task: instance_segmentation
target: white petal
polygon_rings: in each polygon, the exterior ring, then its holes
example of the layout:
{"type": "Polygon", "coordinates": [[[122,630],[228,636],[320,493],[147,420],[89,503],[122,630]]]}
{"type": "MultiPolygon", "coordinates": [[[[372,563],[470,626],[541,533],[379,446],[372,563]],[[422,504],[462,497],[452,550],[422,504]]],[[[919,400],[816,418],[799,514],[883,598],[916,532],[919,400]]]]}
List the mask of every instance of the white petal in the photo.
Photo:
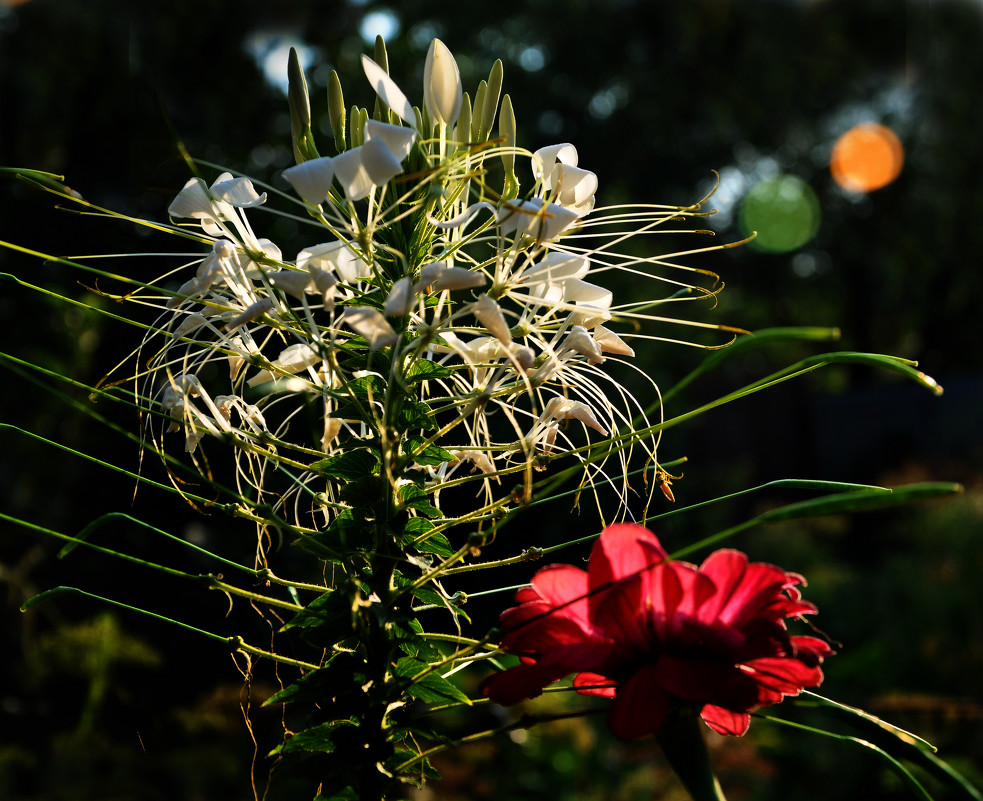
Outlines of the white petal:
{"type": "Polygon", "coordinates": [[[541,416],[541,420],[553,419],[557,420],[570,419],[575,419],[602,434],[607,435],[607,431],[597,419],[592,409],[584,403],[561,397],[554,397],[547,405],[541,416]]]}
{"type": "Polygon", "coordinates": [[[325,417],[324,422],[324,432],[322,436],[322,450],[328,451],[329,445],[338,435],[342,427],[342,420],[335,418],[325,417]]]}
{"type": "Polygon", "coordinates": [[[440,40],[435,38],[431,43],[426,57],[424,75],[424,93],[425,105],[432,124],[450,125],[456,122],[461,108],[463,92],[461,79],[457,63],[448,49],[440,40]]]}
{"type": "Polygon", "coordinates": [[[417,134],[415,130],[403,126],[390,124],[370,119],[366,121],[364,129],[365,142],[374,139],[381,139],[398,161],[402,162],[410,153],[417,134]]]}
{"type": "Polygon", "coordinates": [[[183,188],[169,206],[168,213],[171,217],[186,218],[215,218],[217,212],[213,208],[211,196],[203,181],[199,178],[193,178],[188,180],[183,188]]]}
{"type": "Polygon", "coordinates": [[[397,335],[383,315],[378,310],[366,307],[347,307],[344,311],[344,322],[357,333],[365,338],[373,351],[392,344],[397,340],[397,335]]]}
{"type": "Polygon", "coordinates": [[[439,272],[430,284],[433,291],[454,290],[484,286],[487,282],[487,277],[480,271],[457,267],[449,267],[439,272]]]}
{"type": "Polygon", "coordinates": [[[574,325],[565,339],[565,344],[572,349],[582,355],[587,357],[592,364],[602,364],[605,360],[601,353],[601,349],[591,336],[587,329],[579,325],[574,325]]]}
{"type": "Polygon", "coordinates": [[[272,276],[271,281],[277,288],[299,299],[303,298],[306,291],[314,287],[311,274],[306,271],[283,270],[272,276]]]}
{"type": "Polygon", "coordinates": [[[318,205],[326,199],[330,191],[334,175],[334,159],[330,157],[321,157],[300,163],[283,171],[283,177],[287,180],[302,199],[313,205],[318,205]]]}
{"type": "Polygon", "coordinates": [[[527,201],[510,201],[504,204],[498,214],[498,219],[502,226],[503,233],[507,234],[514,231],[532,236],[540,243],[550,241],[556,238],[567,228],[577,222],[579,215],[572,211],[553,203],[548,203],[537,197],[527,201]]]}
{"type": "Polygon", "coordinates": [[[510,329],[498,304],[486,294],[482,294],[472,308],[473,314],[484,327],[500,342],[507,347],[511,345],[512,339],[510,329]]]}
{"type": "Polygon", "coordinates": [[[519,283],[531,287],[543,284],[558,284],[569,279],[581,279],[588,273],[590,264],[586,257],[551,251],[537,263],[523,272],[519,279],[519,283]]]}
{"type": "Polygon", "coordinates": [[[206,318],[199,313],[194,313],[186,316],[179,326],[174,330],[174,337],[176,338],[184,336],[196,330],[206,323],[206,318]]]}
{"type": "Polygon", "coordinates": [[[548,190],[552,189],[552,178],[558,162],[575,167],[578,163],[578,154],[575,146],[569,143],[563,143],[541,148],[533,153],[532,164],[532,169],[535,179],[543,181],[544,188],[548,190]]]}
{"type": "Polygon", "coordinates": [[[602,326],[598,325],[593,332],[594,338],[601,350],[604,352],[633,357],[635,354],[632,348],[625,343],[618,335],[602,326]]]}
{"type": "Polygon", "coordinates": [[[251,208],[265,203],[267,196],[265,192],[261,195],[257,193],[250,179],[243,177],[234,178],[228,173],[223,173],[212,185],[211,190],[215,196],[233,206],[243,208],[251,208]]]}
{"type": "Polygon", "coordinates": [[[571,316],[571,323],[591,328],[611,318],[609,310],[612,300],[612,295],[611,291],[593,284],[575,279],[564,282],[564,301],[576,304],[577,308],[571,316]]]}
{"type": "MultiPolygon", "coordinates": [[[[554,181],[557,194],[556,199],[563,206],[578,209],[585,207],[595,194],[598,186],[598,181],[595,173],[575,167],[562,164],[558,164],[554,172],[554,181]]],[[[585,213],[591,209],[585,208],[585,213]]]]}
{"type": "Polygon", "coordinates": [[[402,171],[401,159],[389,147],[385,140],[378,138],[367,140],[362,147],[362,162],[366,171],[376,186],[382,186],[402,171]]]}
{"type": "Polygon", "coordinates": [[[384,312],[385,316],[401,316],[409,313],[413,306],[415,297],[413,291],[413,281],[408,277],[403,277],[394,283],[385,303],[384,312]]]}
{"type": "Polygon", "coordinates": [[[369,268],[350,247],[348,243],[336,241],[316,245],[302,251],[298,255],[296,262],[298,268],[309,270],[314,278],[320,292],[326,291],[318,282],[318,276],[314,270],[329,270],[335,272],[347,283],[354,283],[360,278],[369,275],[369,268]]]}
{"type": "Polygon", "coordinates": [[[246,323],[254,321],[273,308],[273,301],[269,298],[263,298],[250,305],[240,314],[234,317],[227,323],[226,330],[230,331],[246,323]]]}
{"type": "Polygon", "coordinates": [[[412,106],[404,94],[388,75],[375,61],[363,54],[362,59],[363,70],[369,82],[381,100],[405,122],[411,126],[416,126],[416,121],[412,106]]]}
{"type": "Polygon", "coordinates": [[[308,343],[299,343],[285,348],[273,362],[273,366],[283,373],[294,374],[319,362],[321,358],[308,343]]]}

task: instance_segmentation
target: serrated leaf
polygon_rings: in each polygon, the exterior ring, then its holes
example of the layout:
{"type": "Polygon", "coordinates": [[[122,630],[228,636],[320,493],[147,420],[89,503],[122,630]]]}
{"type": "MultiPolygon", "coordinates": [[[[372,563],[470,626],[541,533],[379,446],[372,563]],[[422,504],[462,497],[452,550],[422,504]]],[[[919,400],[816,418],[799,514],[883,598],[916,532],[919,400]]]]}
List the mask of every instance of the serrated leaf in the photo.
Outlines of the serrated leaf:
{"type": "Polygon", "coordinates": [[[416,517],[408,519],[403,530],[404,536],[401,542],[407,547],[412,547],[420,552],[446,557],[452,555],[455,551],[447,538],[443,533],[435,532],[436,527],[432,521],[424,517],[416,517]]]}
{"type": "Polygon", "coordinates": [[[435,671],[425,672],[429,670],[428,664],[412,657],[408,656],[400,659],[396,666],[396,675],[409,679],[420,676],[405,688],[405,693],[412,697],[429,704],[448,703],[454,701],[472,705],[471,699],[451,682],[435,671]]]}
{"type": "Polygon", "coordinates": [[[326,592],[310,603],[281,628],[281,632],[295,627],[306,628],[315,626],[343,632],[350,633],[351,625],[351,599],[339,587],[326,592]]]}
{"type": "Polygon", "coordinates": [[[348,729],[357,728],[357,723],[353,720],[336,720],[313,727],[296,733],[271,751],[270,756],[298,751],[321,752],[329,753],[336,750],[335,737],[345,737],[348,733],[348,729]]]}
{"type": "Polygon", "coordinates": [[[426,380],[433,380],[447,378],[453,376],[453,370],[444,365],[435,362],[428,359],[414,359],[408,368],[405,375],[405,380],[409,383],[426,380]]]}
{"type": "Polygon", "coordinates": [[[447,462],[453,461],[455,457],[450,452],[434,443],[430,444],[421,450],[421,446],[426,442],[426,437],[415,435],[407,438],[404,449],[407,455],[412,454],[413,461],[420,465],[438,465],[447,462]]]}
{"type": "Polygon", "coordinates": [[[415,485],[405,485],[399,488],[399,502],[401,507],[405,509],[412,509],[429,518],[438,518],[442,516],[440,509],[434,506],[430,501],[429,495],[415,485]]]}
{"type": "Polygon", "coordinates": [[[374,474],[377,470],[379,462],[378,453],[369,449],[362,448],[360,449],[350,450],[314,463],[308,469],[322,476],[339,479],[345,481],[352,481],[374,474]]]}

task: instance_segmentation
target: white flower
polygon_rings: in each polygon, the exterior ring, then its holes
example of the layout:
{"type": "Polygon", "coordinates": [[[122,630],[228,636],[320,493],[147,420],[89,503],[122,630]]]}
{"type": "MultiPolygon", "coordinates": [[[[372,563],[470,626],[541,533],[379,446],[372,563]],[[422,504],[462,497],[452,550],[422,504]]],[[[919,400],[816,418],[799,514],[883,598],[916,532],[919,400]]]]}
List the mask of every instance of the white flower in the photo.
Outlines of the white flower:
{"type": "Polygon", "coordinates": [[[358,201],[368,196],[374,187],[385,185],[389,180],[402,171],[400,159],[392,152],[382,139],[377,138],[368,140],[362,145],[349,149],[335,158],[333,163],[335,174],[342,186],[347,197],[352,201],[358,201]]]}
{"type": "Polygon", "coordinates": [[[558,396],[550,400],[540,417],[540,423],[552,420],[577,419],[586,426],[591,428],[606,436],[608,432],[597,419],[592,409],[585,403],[558,396]]]}
{"type": "Polygon", "coordinates": [[[461,109],[463,94],[461,78],[456,61],[446,46],[438,39],[433,39],[428,50],[424,71],[424,102],[432,125],[448,126],[456,123],[461,109]]]}
{"type": "Polygon", "coordinates": [[[259,195],[248,178],[233,178],[232,173],[225,172],[218,176],[209,190],[201,178],[190,179],[168,208],[169,216],[199,219],[203,230],[210,236],[233,236],[224,222],[232,222],[244,247],[251,252],[257,252],[261,249],[244,215],[236,209],[256,207],[266,201],[266,194],[259,195]]]}
{"type": "Polygon", "coordinates": [[[321,157],[314,159],[308,160],[284,170],[283,176],[300,196],[304,200],[313,205],[318,205],[324,201],[330,192],[334,176],[334,159],[330,157],[321,157]]]}
{"type": "Polygon", "coordinates": [[[529,200],[519,201],[507,201],[498,211],[497,218],[505,234],[515,232],[533,237],[537,243],[551,242],[560,236],[562,232],[578,221],[579,215],[575,212],[540,198],[534,198],[529,200]]]}
{"type": "Polygon", "coordinates": [[[596,174],[578,167],[578,152],[572,144],[564,143],[539,149],[533,154],[532,168],[535,179],[541,182],[544,190],[552,195],[556,202],[575,211],[582,216],[593,208],[593,200],[598,184],[596,174]]]}
{"type": "Polygon", "coordinates": [[[369,343],[370,350],[377,350],[392,344],[398,339],[397,335],[386,319],[378,310],[366,307],[346,307],[343,316],[344,322],[369,343]]]}
{"type": "Polygon", "coordinates": [[[394,125],[370,119],[365,122],[364,131],[364,137],[366,142],[376,139],[381,140],[396,159],[401,162],[408,156],[417,137],[416,133],[413,129],[398,125],[394,125]]]}
{"type": "MultiPolygon", "coordinates": [[[[336,241],[312,246],[300,252],[297,257],[296,264],[298,268],[307,269],[313,276],[317,285],[318,277],[314,270],[335,272],[346,283],[353,284],[369,274],[368,266],[352,249],[349,243],[336,241]]],[[[318,284],[319,291],[324,291],[318,284]]]]}
{"type": "Polygon", "coordinates": [[[414,303],[413,281],[408,277],[403,277],[394,283],[392,288],[386,300],[383,311],[386,316],[400,316],[408,314],[414,303]]]}
{"type": "Polygon", "coordinates": [[[321,359],[318,353],[307,343],[299,343],[286,347],[271,364],[271,369],[263,370],[246,383],[252,387],[274,379],[278,375],[293,375],[318,363],[321,359]]]}

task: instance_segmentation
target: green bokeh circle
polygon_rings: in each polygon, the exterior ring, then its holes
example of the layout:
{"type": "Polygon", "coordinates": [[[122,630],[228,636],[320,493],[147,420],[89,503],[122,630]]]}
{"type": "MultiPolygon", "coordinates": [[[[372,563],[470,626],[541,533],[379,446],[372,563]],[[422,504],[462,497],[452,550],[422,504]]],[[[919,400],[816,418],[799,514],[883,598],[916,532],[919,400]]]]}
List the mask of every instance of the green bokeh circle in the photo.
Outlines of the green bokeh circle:
{"type": "Polygon", "coordinates": [[[758,249],[771,252],[786,252],[799,248],[815,236],[820,224],[821,214],[819,201],[811,187],[798,177],[790,175],[783,175],[759,181],[746,195],[741,203],[739,215],[739,225],[745,237],[757,230],[757,235],[750,245],[758,249]]]}

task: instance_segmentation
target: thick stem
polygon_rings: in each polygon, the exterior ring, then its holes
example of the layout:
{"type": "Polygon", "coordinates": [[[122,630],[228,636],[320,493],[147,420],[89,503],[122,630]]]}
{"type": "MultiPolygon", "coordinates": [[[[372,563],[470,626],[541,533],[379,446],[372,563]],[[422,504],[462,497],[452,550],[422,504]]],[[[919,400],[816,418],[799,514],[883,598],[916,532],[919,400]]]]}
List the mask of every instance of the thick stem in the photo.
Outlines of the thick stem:
{"type": "Polygon", "coordinates": [[[701,729],[701,723],[697,714],[669,718],[664,725],[656,734],[656,739],[663,751],[669,763],[694,801],[727,801],[713,770],[701,729]]]}

